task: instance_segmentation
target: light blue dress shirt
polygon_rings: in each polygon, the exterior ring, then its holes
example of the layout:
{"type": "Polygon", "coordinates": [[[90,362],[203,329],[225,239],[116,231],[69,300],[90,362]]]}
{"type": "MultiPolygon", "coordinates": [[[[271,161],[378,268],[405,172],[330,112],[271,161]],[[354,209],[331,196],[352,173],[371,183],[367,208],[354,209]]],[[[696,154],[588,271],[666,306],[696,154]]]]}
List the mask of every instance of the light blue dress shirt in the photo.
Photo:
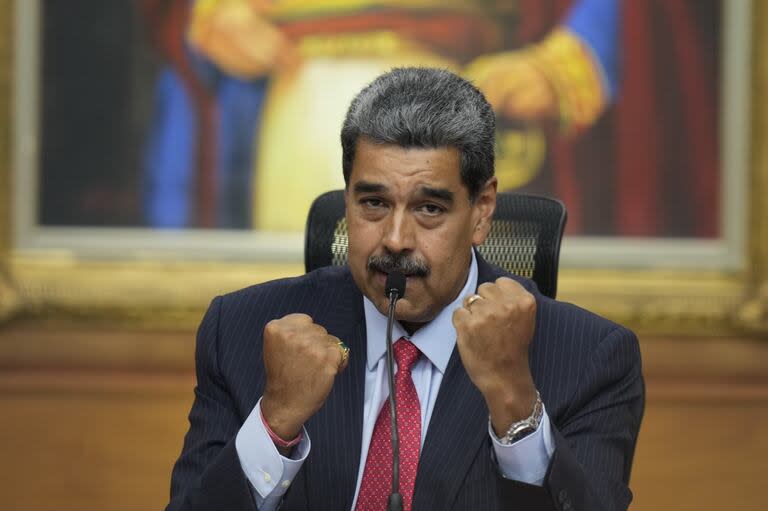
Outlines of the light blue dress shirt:
{"type": "MultiPolygon", "coordinates": [[[[311,450],[311,441],[305,429],[302,440],[288,459],[280,455],[263,426],[259,401],[236,436],[236,448],[243,470],[253,487],[258,509],[266,511],[277,509],[283,496],[311,450]]],[[[393,339],[407,337],[420,349],[422,356],[412,368],[411,374],[420,401],[422,425],[421,440],[423,444],[442,380],[456,342],[456,333],[452,323],[453,311],[462,306],[463,300],[474,293],[477,287],[477,263],[473,252],[470,271],[464,287],[455,300],[432,321],[409,336],[398,322],[393,327],[393,339]]],[[[374,426],[380,411],[388,397],[385,335],[387,318],[365,297],[364,306],[367,334],[367,358],[361,456],[352,510],[356,504],[374,426]]],[[[506,478],[537,485],[542,484],[555,447],[549,419],[545,409],[540,426],[535,432],[510,445],[501,445],[488,427],[500,472],[506,478]]]]}

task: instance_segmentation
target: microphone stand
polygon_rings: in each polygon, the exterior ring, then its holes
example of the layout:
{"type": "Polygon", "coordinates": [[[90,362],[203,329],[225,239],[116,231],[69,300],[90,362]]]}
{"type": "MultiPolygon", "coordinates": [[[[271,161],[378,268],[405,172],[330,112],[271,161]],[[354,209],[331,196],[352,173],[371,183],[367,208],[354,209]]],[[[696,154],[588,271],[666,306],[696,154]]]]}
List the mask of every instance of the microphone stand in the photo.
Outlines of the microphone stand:
{"type": "Polygon", "coordinates": [[[394,320],[396,301],[404,296],[406,280],[403,274],[395,272],[388,274],[385,289],[389,299],[389,304],[386,337],[388,379],[390,412],[391,420],[391,438],[393,458],[392,481],[392,492],[388,499],[388,511],[403,511],[403,500],[399,490],[399,439],[397,427],[397,416],[396,399],[394,385],[394,362],[392,332],[394,320]]]}

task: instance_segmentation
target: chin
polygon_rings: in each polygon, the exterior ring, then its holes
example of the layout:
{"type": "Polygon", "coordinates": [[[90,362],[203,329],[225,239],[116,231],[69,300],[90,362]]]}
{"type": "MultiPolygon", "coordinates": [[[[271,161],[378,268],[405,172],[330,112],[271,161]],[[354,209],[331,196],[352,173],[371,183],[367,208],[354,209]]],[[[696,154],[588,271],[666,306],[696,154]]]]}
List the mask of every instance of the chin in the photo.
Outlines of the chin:
{"type": "Polygon", "coordinates": [[[434,318],[434,314],[432,314],[427,310],[415,310],[405,297],[404,299],[399,301],[396,307],[395,316],[399,322],[404,323],[422,324],[430,321],[434,318]]]}

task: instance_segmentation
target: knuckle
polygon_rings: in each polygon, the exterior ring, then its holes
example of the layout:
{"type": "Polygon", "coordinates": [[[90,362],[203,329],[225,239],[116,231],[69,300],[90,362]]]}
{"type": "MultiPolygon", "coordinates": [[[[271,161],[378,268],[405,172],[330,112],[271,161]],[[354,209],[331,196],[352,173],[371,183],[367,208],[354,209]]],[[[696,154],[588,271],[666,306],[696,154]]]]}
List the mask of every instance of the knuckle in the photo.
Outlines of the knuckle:
{"type": "Polygon", "coordinates": [[[273,319],[266,324],[264,328],[264,333],[265,337],[272,337],[278,335],[281,329],[281,319],[273,319]]]}
{"type": "Polygon", "coordinates": [[[494,288],[496,284],[488,282],[486,282],[478,286],[477,291],[478,289],[478,294],[480,294],[480,291],[487,291],[494,288]]]}
{"type": "Polygon", "coordinates": [[[510,315],[510,311],[506,307],[502,306],[494,309],[487,312],[487,319],[494,322],[498,322],[503,320],[510,315]]]}
{"type": "Polygon", "coordinates": [[[312,349],[308,349],[306,355],[308,359],[312,362],[314,366],[326,365],[327,354],[324,350],[312,349]]]}
{"type": "Polygon", "coordinates": [[[509,277],[501,277],[496,280],[496,284],[502,289],[508,292],[512,293],[517,291],[525,289],[515,280],[509,277]]]}
{"type": "Polygon", "coordinates": [[[474,315],[470,315],[467,319],[464,325],[465,331],[470,332],[477,331],[484,320],[484,319],[478,317],[474,315]]]}
{"type": "Polygon", "coordinates": [[[339,370],[341,369],[336,361],[331,362],[333,363],[328,363],[325,368],[324,373],[324,374],[330,379],[334,377],[338,374],[339,370]]]}
{"type": "Polygon", "coordinates": [[[323,326],[313,323],[312,324],[302,327],[307,333],[309,335],[316,338],[322,338],[327,336],[327,330],[323,326]]]}
{"type": "Polygon", "coordinates": [[[513,299],[505,301],[501,304],[501,308],[505,314],[510,314],[516,312],[519,306],[519,302],[513,299]]]}
{"type": "Polygon", "coordinates": [[[291,343],[285,347],[292,349],[290,350],[300,356],[311,355],[311,344],[306,341],[306,339],[301,336],[296,336],[291,339],[291,343]]]}
{"type": "Polygon", "coordinates": [[[324,353],[324,357],[325,365],[331,368],[336,368],[340,364],[342,355],[341,350],[331,346],[328,346],[324,353]]]}
{"type": "Polygon", "coordinates": [[[469,311],[464,308],[457,308],[452,315],[452,320],[455,325],[460,325],[465,323],[470,314],[469,311]]]}
{"type": "Polygon", "coordinates": [[[535,297],[531,293],[527,293],[521,297],[520,304],[523,309],[527,311],[536,310],[537,305],[535,297]]]}
{"type": "Polygon", "coordinates": [[[292,313],[284,317],[289,318],[294,322],[299,323],[313,323],[312,317],[306,314],[302,313],[292,313]]]}

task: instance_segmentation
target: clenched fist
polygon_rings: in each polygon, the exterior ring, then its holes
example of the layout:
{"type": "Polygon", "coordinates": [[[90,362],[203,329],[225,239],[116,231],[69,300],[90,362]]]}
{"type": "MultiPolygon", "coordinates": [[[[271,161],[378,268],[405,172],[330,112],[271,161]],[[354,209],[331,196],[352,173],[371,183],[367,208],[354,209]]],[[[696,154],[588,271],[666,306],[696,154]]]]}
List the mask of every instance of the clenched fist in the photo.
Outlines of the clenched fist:
{"type": "Polygon", "coordinates": [[[329,334],[322,326],[315,324],[310,316],[303,314],[290,314],[282,318],[268,322],[264,330],[263,341],[263,353],[267,379],[266,388],[261,404],[262,415],[273,431],[282,438],[288,440],[296,437],[304,424],[324,403],[333,385],[335,376],[346,367],[347,361],[339,339],[329,334]]]}
{"type": "Polygon", "coordinates": [[[530,416],[536,399],[536,390],[530,372],[528,350],[535,329],[536,299],[518,283],[510,278],[502,277],[491,283],[485,283],[479,286],[475,296],[465,300],[464,305],[453,313],[453,321],[457,334],[457,345],[462,362],[470,378],[482,393],[489,408],[494,429],[499,436],[504,435],[511,424],[530,416]]]}

